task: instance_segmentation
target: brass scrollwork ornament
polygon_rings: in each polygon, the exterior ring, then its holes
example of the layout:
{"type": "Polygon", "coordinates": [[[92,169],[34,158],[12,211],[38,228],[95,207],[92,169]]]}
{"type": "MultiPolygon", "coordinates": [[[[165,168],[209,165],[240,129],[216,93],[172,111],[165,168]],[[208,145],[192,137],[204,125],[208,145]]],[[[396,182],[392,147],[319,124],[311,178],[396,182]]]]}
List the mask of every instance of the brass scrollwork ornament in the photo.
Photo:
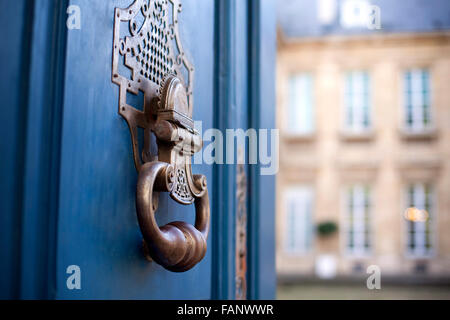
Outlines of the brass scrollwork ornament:
{"type": "Polygon", "coordinates": [[[210,213],[206,176],[192,174],[191,158],[194,153],[200,151],[203,143],[199,134],[195,131],[192,118],[193,104],[192,90],[194,69],[187,59],[180,42],[178,31],[178,14],[181,10],[180,0],[136,0],[129,8],[115,8],[112,81],[120,86],[119,97],[119,114],[125,118],[130,129],[135,166],[139,173],[136,194],[136,206],[139,225],[144,238],[146,249],[151,259],[170,271],[179,272],[187,271],[201,261],[206,252],[210,213]],[[175,221],[161,227],[157,225],[154,214],[157,209],[159,192],[168,192],[175,201],[186,205],[195,203],[196,217],[194,226],[181,221],[175,221]],[[143,112],[126,103],[127,91],[137,95],[140,91],[144,93],[144,105],[143,112]],[[158,155],[150,155],[150,134],[155,134],[158,150],[158,155]],[[140,154],[137,137],[138,128],[144,129],[144,145],[140,154]],[[119,72],[119,64],[122,60],[125,67],[131,70],[131,76],[127,77],[119,72]],[[121,22],[128,22],[128,35],[121,37],[121,22]]]}

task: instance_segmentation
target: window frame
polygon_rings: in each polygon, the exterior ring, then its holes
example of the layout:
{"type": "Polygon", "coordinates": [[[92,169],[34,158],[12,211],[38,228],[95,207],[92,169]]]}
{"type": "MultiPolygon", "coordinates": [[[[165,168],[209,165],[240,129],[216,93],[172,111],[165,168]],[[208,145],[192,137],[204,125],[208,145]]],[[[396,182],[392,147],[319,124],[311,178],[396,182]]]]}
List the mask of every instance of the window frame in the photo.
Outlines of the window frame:
{"type": "MultiPolygon", "coordinates": [[[[401,122],[400,127],[402,132],[408,136],[413,136],[428,135],[433,133],[436,131],[434,111],[433,96],[433,82],[432,78],[433,74],[431,68],[427,66],[412,66],[403,68],[400,73],[400,81],[401,83],[400,88],[401,104],[400,108],[401,112],[401,122]],[[421,110],[422,116],[422,129],[414,129],[414,125],[410,126],[408,124],[408,102],[407,91],[406,74],[416,71],[427,72],[428,84],[427,83],[428,91],[428,118],[429,116],[428,123],[426,126],[423,123],[423,110],[421,110]]],[[[421,88],[423,93],[423,82],[421,88]]],[[[412,93],[410,93],[411,97],[410,99],[412,100],[412,93]]],[[[411,107],[414,109],[414,106],[411,107]]]]}
{"type": "Polygon", "coordinates": [[[416,260],[426,260],[431,259],[435,257],[438,251],[438,227],[437,229],[438,223],[438,203],[437,190],[436,186],[433,182],[427,181],[409,181],[403,185],[402,193],[403,197],[402,218],[402,237],[403,239],[402,244],[402,248],[404,255],[407,259],[416,260]],[[431,236],[430,234],[431,249],[426,253],[422,255],[418,255],[413,253],[409,248],[409,229],[408,225],[410,221],[406,220],[405,215],[405,210],[410,207],[409,198],[409,187],[413,185],[418,185],[418,184],[426,186],[427,184],[431,189],[431,197],[432,201],[431,208],[431,212],[428,213],[432,218],[430,222],[431,236]]]}
{"type": "MultiPolygon", "coordinates": [[[[315,87],[315,77],[313,71],[304,70],[293,72],[288,74],[286,82],[286,106],[284,116],[284,123],[286,123],[284,130],[285,134],[289,137],[311,137],[315,135],[317,130],[316,106],[315,87]],[[291,97],[291,80],[294,78],[298,78],[306,75],[309,79],[310,91],[310,130],[305,130],[300,127],[292,128],[289,125],[290,118],[293,103],[291,97]]],[[[298,110],[295,114],[301,115],[302,110],[298,110]]],[[[300,108],[297,106],[298,102],[299,101],[295,101],[296,109],[300,108]]]]}
{"type": "MultiPolygon", "coordinates": [[[[298,184],[289,186],[284,190],[283,201],[283,205],[284,217],[283,222],[285,231],[282,238],[282,248],[284,253],[289,256],[294,257],[298,257],[307,256],[311,254],[315,251],[315,230],[314,226],[315,224],[314,220],[315,212],[315,190],[313,185],[309,184],[298,184]],[[310,233],[309,246],[302,248],[296,248],[292,249],[289,245],[289,236],[290,238],[289,228],[290,214],[288,206],[289,198],[297,198],[299,197],[294,195],[301,191],[307,190],[310,194],[310,200],[311,204],[310,206],[309,219],[307,216],[305,221],[310,221],[310,233]]],[[[308,228],[307,224],[304,228],[308,228]]]]}
{"type": "MultiPolygon", "coordinates": [[[[366,137],[370,138],[373,134],[374,126],[373,99],[373,83],[371,71],[367,68],[355,68],[353,69],[348,69],[343,71],[341,79],[342,79],[342,119],[341,123],[342,133],[345,137],[366,137]],[[358,108],[359,110],[353,106],[355,98],[353,90],[349,100],[349,76],[358,73],[365,74],[367,81],[367,90],[362,94],[367,96],[366,98],[367,105],[358,108]],[[357,126],[354,122],[356,116],[352,116],[352,124],[348,124],[349,113],[350,107],[348,101],[352,99],[352,105],[351,107],[353,114],[356,109],[361,116],[362,121],[357,126]],[[367,109],[367,126],[364,126],[364,109],[367,109]]],[[[355,88],[354,79],[350,87],[355,88]]]]}
{"type": "Polygon", "coordinates": [[[374,200],[374,187],[370,183],[364,182],[356,182],[344,185],[341,192],[341,226],[340,230],[341,240],[341,246],[345,257],[351,259],[369,258],[373,255],[375,246],[376,245],[375,241],[374,200]],[[369,192],[368,193],[369,202],[368,211],[368,228],[365,226],[368,230],[368,235],[369,247],[363,251],[355,251],[355,249],[350,249],[348,245],[349,241],[349,217],[350,211],[348,205],[349,194],[350,188],[359,187],[368,188],[369,192]]]}

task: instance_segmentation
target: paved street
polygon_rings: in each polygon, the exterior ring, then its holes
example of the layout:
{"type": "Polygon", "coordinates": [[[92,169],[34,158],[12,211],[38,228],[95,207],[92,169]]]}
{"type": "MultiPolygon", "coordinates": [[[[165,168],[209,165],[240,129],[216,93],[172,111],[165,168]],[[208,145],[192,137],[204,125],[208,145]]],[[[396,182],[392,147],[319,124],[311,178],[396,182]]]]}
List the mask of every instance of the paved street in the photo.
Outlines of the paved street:
{"type": "Polygon", "coordinates": [[[293,299],[298,300],[317,299],[330,300],[328,299],[351,300],[359,300],[374,299],[378,300],[389,299],[441,299],[450,300],[450,286],[411,286],[389,285],[382,285],[381,290],[370,290],[366,288],[365,283],[360,286],[353,284],[348,285],[340,284],[315,284],[293,285],[287,285],[279,286],[277,292],[277,299],[293,299]]]}

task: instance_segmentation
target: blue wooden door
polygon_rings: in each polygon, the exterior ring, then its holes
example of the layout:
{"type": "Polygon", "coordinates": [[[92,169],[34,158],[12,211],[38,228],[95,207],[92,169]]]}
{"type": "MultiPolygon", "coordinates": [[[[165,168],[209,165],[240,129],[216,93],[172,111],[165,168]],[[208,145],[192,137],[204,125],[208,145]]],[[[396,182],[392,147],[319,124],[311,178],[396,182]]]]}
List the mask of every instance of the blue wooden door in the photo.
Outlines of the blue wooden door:
{"type": "MultiPolygon", "coordinates": [[[[130,132],[125,121],[118,113],[119,88],[112,80],[113,33],[115,8],[128,8],[134,0],[96,0],[2,2],[0,11],[3,30],[10,45],[1,52],[2,68],[10,81],[2,83],[0,88],[6,104],[2,106],[2,150],[3,157],[1,195],[1,298],[111,299],[234,299],[241,288],[236,274],[236,213],[241,200],[248,214],[247,225],[245,288],[247,298],[272,298],[274,294],[274,178],[259,176],[259,165],[250,166],[193,164],[193,172],[206,175],[210,195],[211,225],[205,258],[191,270],[181,273],[171,272],[146,259],[142,251],[142,237],[136,216],[135,194],[138,175],[134,164],[130,132]],[[80,288],[70,288],[66,282],[74,270],[72,266],[80,267],[80,288]],[[240,172],[246,174],[246,198],[239,200],[237,190],[240,172]],[[78,13],[80,21],[69,20],[78,13]]],[[[272,1],[211,1],[183,0],[179,20],[179,37],[188,58],[195,67],[193,119],[202,122],[202,130],[217,128],[223,131],[230,128],[273,128],[273,75],[275,40],[274,5],[272,1]]],[[[195,207],[176,204],[166,193],[161,193],[156,217],[160,225],[177,220],[194,223],[195,207]]],[[[142,108],[142,97],[130,95],[129,99],[137,109],[142,108]]]]}
{"type": "MultiPolygon", "coordinates": [[[[208,299],[211,293],[212,250],[208,250],[205,259],[193,269],[184,273],[171,273],[155,263],[148,263],[140,249],[142,238],[136,217],[135,198],[137,175],[132,156],[130,134],[125,121],[118,115],[119,87],[111,82],[113,26],[115,7],[127,8],[133,1],[76,1],[82,15],[82,28],[70,30],[67,35],[67,49],[65,79],[64,112],[62,119],[61,177],[57,245],[57,298],[143,298],[208,299]],[[65,270],[68,265],[79,265],[83,275],[84,288],[80,290],[67,290],[66,283],[67,274],[65,270]]],[[[194,119],[200,119],[205,127],[213,127],[213,92],[214,54],[213,50],[214,32],[214,2],[206,2],[200,5],[195,1],[184,1],[179,23],[183,46],[196,66],[194,119]]],[[[166,193],[161,193],[157,217],[159,224],[165,224],[175,220],[194,223],[194,206],[181,206],[170,200],[166,193]]],[[[194,166],[193,171],[205,174],[209,185],[214,185],[212,166],[194,166]]],[[[142,108],[143,101],[135,99],[136,108],[142,108]]]]}

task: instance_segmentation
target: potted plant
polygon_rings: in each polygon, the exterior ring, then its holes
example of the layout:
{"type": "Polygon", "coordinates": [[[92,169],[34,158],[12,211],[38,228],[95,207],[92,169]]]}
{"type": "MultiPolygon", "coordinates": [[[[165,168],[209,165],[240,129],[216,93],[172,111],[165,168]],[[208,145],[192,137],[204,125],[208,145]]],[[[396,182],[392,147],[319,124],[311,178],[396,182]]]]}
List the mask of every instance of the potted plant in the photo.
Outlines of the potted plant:
{"type": "Polygon", "coordinates": [[[315,268],[316,275],[320,278],[325,279],[330,279],[336,277],[337,265],[336,258],[333,253],[336,245],[335,239],[333,239],[333,235],[337,233],[338,227],[335,221],[324,221],[317,224],[316,228],[316,232],[319,238],[320,254],[316,257],[315,268]]]}
{"type": "Polygon", "coordinates": [[[317,224],[317,233],[319,236],[320,237],[326,238],[330,237],[337,232],[338,228],[337,224],[333,221],[324,221],[317,224]]]}

